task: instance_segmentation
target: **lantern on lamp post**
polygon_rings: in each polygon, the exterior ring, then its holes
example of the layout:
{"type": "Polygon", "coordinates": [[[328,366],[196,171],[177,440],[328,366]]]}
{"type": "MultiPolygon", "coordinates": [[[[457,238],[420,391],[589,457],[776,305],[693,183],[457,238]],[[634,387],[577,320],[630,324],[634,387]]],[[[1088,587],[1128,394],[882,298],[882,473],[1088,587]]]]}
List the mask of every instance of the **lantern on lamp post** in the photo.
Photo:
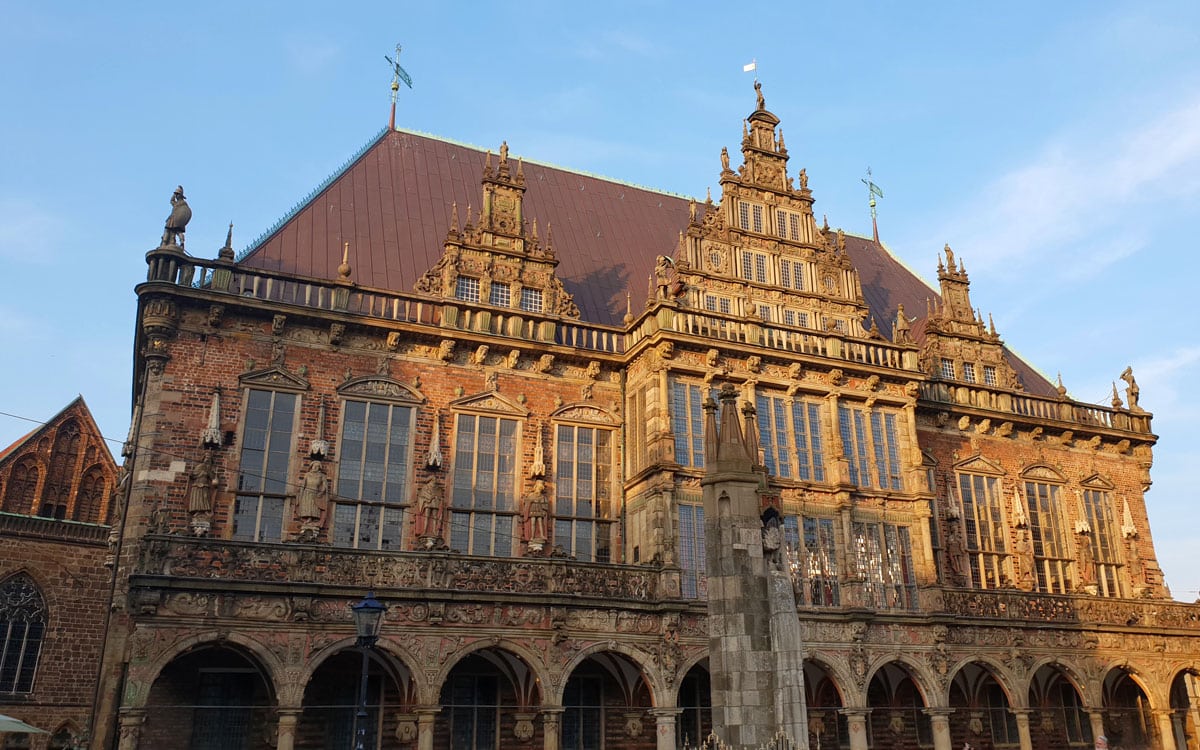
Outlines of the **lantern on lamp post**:
{"type": "Polygon", "coordinates": [[[365,741],[368,715],[367,710],[367,691],[368,685],[369,651],[373,649],[378,639],[387,606],[375,598],[374,592],[370,591],[360,602],[351,606],[357,637],[357,645],[362,653],[359,699],[355,722],[355,739],[354,750],[365,750],[365,741]]]}

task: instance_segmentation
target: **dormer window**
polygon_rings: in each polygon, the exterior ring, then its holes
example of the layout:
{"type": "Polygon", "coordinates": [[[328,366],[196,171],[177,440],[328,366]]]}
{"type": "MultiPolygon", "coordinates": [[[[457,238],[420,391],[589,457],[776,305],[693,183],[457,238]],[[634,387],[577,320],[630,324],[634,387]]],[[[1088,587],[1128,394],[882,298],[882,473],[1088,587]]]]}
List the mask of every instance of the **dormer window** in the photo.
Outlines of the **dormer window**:
{"type": "Polygon", "coordinates": [[[543,309],[543,295],[541,289],[527,288],[523,288],[521,291],[520,308],[526,311],[540,313],[543,309]]]}
{"type": "Polygon", "coordinates": [[[749,251],[743,251],[741,269],[743,278],[751,281],[755,281],[763,284],[767,283],[767,259],[766,254],[749,251]]]}
{"type": "Polygon", "coordinates": [[[479,303],[480,299],[480,279],[472,277],[458,276],[456,284],[455,297],[460,300],[479,303]]]}
{"type": "Polygon", "coordinates": [[[991,386],[996,386],[998,382],[997,379],[996,368],[993,366],[984,365],[983,368],[983,379],[985,384],[991,386]]]}
{"type": "Polygon", "coordinates": [[[977,382],[976,377],[976,369],[974,363],[966,362],[963,366],[963,378],[966,382],[971,383],[977,382]]]}
{"type": "Polygon", "coordinates": [[[781,261],[780,270],[780,284],[786,288],[801,290],[805,290],[805,263],[785,259],[781,261]]]}
{"type": "Polygon", "coordinates": [[[954,361],[945,357],[940,360],[940,367],[941,377],[948,379],[954,379],[955,375],[954,361]]]}
{"type": "Polygon", "coordinates": [[[776,233],[780,238],[793,240],[797,241],[800,240],[800,214],[795,212],[780,209],[776,209],[776,233]]]}
{"type": "Polygon", "coordinates": [[[511,288],[509,284],[504,282],[492,282],[490,286],[489,295],[490,304],[501,307],[511,307],[511,288]]]}

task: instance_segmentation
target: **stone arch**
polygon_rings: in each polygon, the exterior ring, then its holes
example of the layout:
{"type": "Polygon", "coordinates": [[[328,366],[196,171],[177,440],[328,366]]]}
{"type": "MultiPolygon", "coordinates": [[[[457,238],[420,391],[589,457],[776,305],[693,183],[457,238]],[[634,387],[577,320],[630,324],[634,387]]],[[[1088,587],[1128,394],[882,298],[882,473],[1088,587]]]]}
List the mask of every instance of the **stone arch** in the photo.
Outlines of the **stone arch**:
{"type": "Polygon", "coordinates": [[[1059,656],[1042,657],[1032,663],[1028,673],[1030,677],[1030,684],[1026,685],[1027,690],[1032,687],[1032,678],[1042,669],[1048,667],[1058,671],[1074,688],[1086,703],[1090,696],[1088,691],[1089,683],[1086,677],[1075,665],[1059,656]]]}
{"type": "Polygon", "coordinates": [[[85,470],[80,478],[74,502],[72,515],[74,520],[90,523],[99,523],[103,521],[101,517],[101,508],[108,491],[107,484],[102,465],[97,463],[85,470]]]}
{"type": "MultiPolygon", "coordinates": [[[[811,663],[825,671],[830,676],[844,707],[849,707],[857,697],[852,690],[856,680],[846,668],[845,660],[817,650],[807,655],[804,661],[806,667],[811,663]]],[[[806,690],[807,686],[807,668],[806,670],[806,690]]]]}
{"type": "Polygon", "coordinates": [[[44,588],[26,571],[20,570],[5,577],[0,583],[0,631],[3,635],[0,645],[6,655],[6,669],[0,675],[0,690],[8,694],[26,694],[32,692],[37,679],[37,670],[46,633],[50,631],[50,615],[44,588]]]}
{"type": "Polygon", "coordinates": [[[676,739],[680,741],[695,743],[700,738],[708,736],[712,732],[711,676],[707,652],[702,652],[685,662],[675,695],[675,707],[681,709],[676,724],[676,739]]]}
{"type": "Polygon", "coordinates": [[[73,720],[67,720],[60,723],[51,734],[47,746],[48,750],[69,750],[83,745],[85,734],[73,720]]]}
{"type": "Polygon", "coordinates": [[[860,696],[861,702],[848,708],[871,707],[867,720],[869,746],[878,747],[887,745],[912,746],[932,744],[932,724],[923,709],[936,707],[933,701],[935,694],[931,686],[936,684],[920,664],[901,654],[893,653],[879,659],[868,673],[865,683],[865,693],[860,696]]]}
{"type": "Polygon", "coordinates": [[[487,650],[506,651],[521,659],[541,686],[544,694],[545,686],[551,685],[551,676],[547,667],[530,648],[509,639],[501,638],[477,640],[449,654],[428,685],[429,693],[420,697],[424,703],[438,704],[438,696],[447,678],[456,666],[468,657],[487,650]]]}
{"type": "MultiPolygon", "coordinates": [[[[137,670],[138,676],[145,683],[141,691],[127,691],[127,696],[132,695],[139,699],[123,703],[124,708],[144,708],[153,682],[159,678],[164,668],[176,659],[194,651],[210,647],[227,648],[238,652],[261,670],[274,700],[280,693],[279,680],[284,671],[283,666],[272,652],[260,642],[239,632],[206,631],[181,637],[166,647],[150,661],[137,670]]],[[[140,631],[148,636],[148,631],[140,631]]]]}
{"type": "Polygon", "coordinates": [[[34,512],[40,482],[45,474],[45,467],[33,456],[23,456],[14,463],[7,479],[2,507],[4,511],[28,515],[34,512]]]}
{"type": "MultiPolygon", "coordinates": [[[[248,748],[256,737],[271,735],[275,731],[278,688],[281,671],[278,659],[260,643],[240,633],[206,632],[177,639],[150,660],[131,667],[123,702],[125,707],[146,709],[146,719],[141,729],[139,744],[144,747],[177,747],[181,737],[205,747],[248,748]]],[[[134,659],[152,644],[154,632],[142,629],[134,636],[134,659]]]]}
{"type": "Polygon", "coordinates": [[[1019,743],[1019,732],[1013,709],[1025,707],[1027,700],[1022,696],[1014,697],[1011,677],[1003,667],[992,660],[978,655],[962,661],[954,666],[947,687],[946,704],[954,709],[949,722],[952,744],[982,746],[984,737],[998,744],[1011,745],[1019,743]]]}
{"type": "Polygon", "coordinates": [[[377,731],[384,738],[416,738],[417,730],[415,711],[422,688],[411,654],[390,639],[380,639],[374,647],[364,652],[357,647],[357,638],[352,636],[340,639],[323,647],[296,673],[304,675],[295,682],[285,704],[281,695],[281,706],[302,709],[295,730],[298,744],[314,747],[345,747],[354,743],[356,728],[364,728],[366,746],[375,747],[377,731]],[[360,727],[357,722],[364,663],[366,667],[366,710],[369,717],[360,727]]]}
{"type": "Polygon", "coordinates": [[[563,667],[560,680],[553,686],[545,689],[544,702],[553,705],[560,705],[566,681],[574,670],[586,660],[597,654],[612,652],[625,656],[639,670],[649,689],[653,707],[668,707],[664,701],[667,697],[674,699],[675,691],[667,688],[664,678],[669,678],[673,684],[677,682],[679,676],[684,673],[664,675],[658,670],[652,667],[653,656],[626,643],[610,641],[595,644],[577,652],[563,667]]]}
{"type": "Polygon", "coordinates": [[[1084,682],[1073,668],[1055,658],[1046,658],[1034,663],[1031,667],[1026,688],[1029,722],[1035,750],[1044,750],[1089,744],[1093,743],[1090,720],[1086,713],[1084,682]]]}
{"type": "Polygon", "coordinates": [[[849,729],[846,717],[839,710],[847,707],[849,694],[847,687],[854,685],[852,678],[839,666],[839,661],[818,653],[805,659],[803,665],[805,694],[809,734],[816,742],[828,747],[840,747],[849,743],[849,729]]]}
{"type": "Polygon", "coordinates": [[[564,707],[561,717],[561,742],[564,747],[598,747],[608,733],[610,739],[626,739],[632,741],[647,735],[654,736],[656,729],[654,722],[646,726],[647,710],[660,707],[674,707],[674,691],[656,684],[643,663],[636,661],[638,650],[609,642],[591,646],[578,653],[563,671],[561,681],[547,690],[543,702],[564,707]]]}
{"type": "Polygon", "coordinates": [[[1117,745],[1128,750],[1148,750],[1159,745],[1157,735],[1158,725],[1151,711],[1168,707],[1166,703],[1154,688],[1156,683],[1127,662],[1121,661],[1109,665],[1101,673],[1102,677],[1098,685],[1100,700],[1096,705],[1102,707],[1104,732],[1111,746],[1117,745]]]}
{"type": "Polygon", "coordinates": [[[1175,668],[1167,673],[1174,675],[1170,681],[1169,702],[1171,713],[1170,719],[1176,748],[1187,748],[1187,737],[1195,737],[1200,726],[1197,725],[1197,708],[1200,708],[1200,671],[1191,666],[1175,668]]]}
{"type": "MultiPolygon", "coordinates": [[[[863,681],[863,692],[854,696],[858,700],[855,706],[864,707],[868,705],[866,698],[872,682],[879,673],[890,664],[898,664],[904,667],[926,706],[931,708],[943,705],[938,702],[942,695],[940,691],[935,690],[934,686],[939,685],[938,681],[925,665],[908,654],[891,653],[877,658],[867,671],[866,677],[863,681]]],[[[850,685],[855,683],[851,681],[843,684],[850,685]]]]}
{"type": "Polygon", "coordinates": [[[949,696],[954,683],[954,678],[965,667],[971,664],[977,664],[987,668],[988,672],[1000,687],[1012,708],[1026,708],[1026,702],[1024,697],[1016,688],[1016,680],[1008,668],[990,656],[981,654],[966,658],[953,665],[948,673],[952,676],[947,683],[945,692],[939,697],[945,701],[945,705],[949,705],[949,696]]]}

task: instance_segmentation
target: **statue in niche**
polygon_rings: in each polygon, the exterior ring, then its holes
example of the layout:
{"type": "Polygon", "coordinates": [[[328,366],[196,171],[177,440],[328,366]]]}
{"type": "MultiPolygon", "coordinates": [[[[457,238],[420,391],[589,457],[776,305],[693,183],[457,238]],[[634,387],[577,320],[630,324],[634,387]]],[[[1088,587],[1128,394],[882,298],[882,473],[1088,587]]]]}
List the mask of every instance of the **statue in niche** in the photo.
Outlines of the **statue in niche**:
{"type": "Polygon", "coordinates": [[[328,476],[324,473],[321,461],[315,460],[310,462],[309,471],[304,474],[298,495],[297,514],[301,520],[300,540],[305,541],[314,541],[320,529],[319,521],[326,507],[329,491],[328,476]]]}
{"type": "Polygon", "coordinates": [[[443,492],[441,484],[436,477],[431,477],[421,488],[418,494],[417,502],[421,517],[421,525],[420,536],[430,538],[441,537],[443,492]]]}
{"type": "Polygon", "coordinates": [[[1035,575],[1033,549],[1028,529],[1018,528],[1014,552],[1015,562],[1017,569],[1017,587],[1023,591],[1032,591],[1035,583],[1034,579],[1035,575]]]}
{"type": "Polygon", "coordinates": [[[180,249],[184,249],[184,236],[186,227],[192,216],[191,210],[187,203],[182,186],[178,186],[170,199],[172,209],[165,223],[164,233],[161,242],[162,247],[177,245],[180,249]]]}
{"type": "Polygon", "coordinates": [[[1094,551],[1092,545],[1092,536],[1087,533],[1078,533],[1076,538],[1079,554],[1079,578],[1078,587],[1088,593],[1095,593],[1094,566],[1094,551]]]}
{"type": "Polygon", "coordinates": [[[945,551],[947,583],[954,586],[965,586],[967,579],[966,573],[967,559],[967,552],[960,528],[959,520],[951,520],[947,534],[945,551]]]}
{"type": "Polygon", "coordinates": [[[212,512],[212,501],[213,493],[218,483],[212,462],[212,454],[206,454],[203,460],[198,464],[191,474],[189,492],[188,490],[189,513],[196,514],[206,514],[212,512]]]}
{"type": "Polygon", "coordinates": [[[549,501],[546,495],[545,482],[539,479],[534,482],[531,490],[525,499],[527,509],[529,549],[534,552],[541,551],[549,538],[548,525],[550,512],[549,501]]]}

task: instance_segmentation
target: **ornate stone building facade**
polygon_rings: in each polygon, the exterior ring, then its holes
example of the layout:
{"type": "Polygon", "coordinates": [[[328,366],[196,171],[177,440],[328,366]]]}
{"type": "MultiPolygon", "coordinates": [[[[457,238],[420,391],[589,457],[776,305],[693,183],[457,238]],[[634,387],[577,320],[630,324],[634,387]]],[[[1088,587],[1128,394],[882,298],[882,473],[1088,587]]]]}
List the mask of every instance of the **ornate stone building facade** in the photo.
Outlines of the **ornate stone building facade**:
{"type": "MultiPolygon", "coordinates": [[[[14,716],[48,732],[35,747],[72,748],[86,741],[96,689],[94,676],[99,668],[114,561],[109,548],[111,500],[118,485],[118,469],[82,397],[0,453],[0,670],[0,714],[14,716]]],[[[2,747],[30,747],[30,735],[0,735],[2,747]]]]}
{"type": "Polygon", "coordinates": [[[370,748],[679,748],[730,722],[724,707],[739,687],[709,679],[721,630],[710,627],[707,599],[729,603],[734,583],[709,584],[706,544],[719,543],[721,496],[737,499],[737,545],[789,581],[802,645],[788,686],[805,694],[799,741],[815,748],[1081,748],[1102,734],[1121,748],[1198,749],[1195,673],[1200,667],[1200,608],[1171,602],[1156,561],[1144,503],[1155,436],[1128,371],[1126,396],[1105,407],[1076,402],[1012,354],[970,301],[968,272],[947,246],[933,291],[875,243],[817,222],[806,172],[792,169],[782,133],[761,94],[742,128],[740,164],[721,153],[720,200],[699,202],[497,155],[389,129],[239,258],[228,241],[211,261],[183,251],[179,189],[168,228],[140,286],[127,509],[119,526],[118,582],[106,647],[94,748],[348,748],[360,671],[349,607],[371,588],[389,607],[368,674],[370,748]],[[726,473],[706,466],[705,403],[723,389],[746,456],[726,473]]]}

